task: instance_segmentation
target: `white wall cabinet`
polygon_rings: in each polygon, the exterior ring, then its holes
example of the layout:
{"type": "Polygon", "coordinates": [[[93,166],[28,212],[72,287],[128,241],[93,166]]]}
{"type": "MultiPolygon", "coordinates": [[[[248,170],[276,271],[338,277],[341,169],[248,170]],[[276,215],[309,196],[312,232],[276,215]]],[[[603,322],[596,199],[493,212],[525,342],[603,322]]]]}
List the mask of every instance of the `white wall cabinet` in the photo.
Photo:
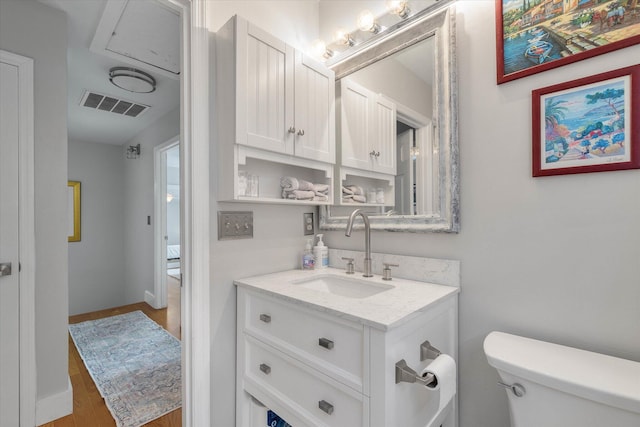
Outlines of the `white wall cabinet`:
{"type": "MultiPolygon", "coordinates": [[[[279,192],[279,177],[289,175],[319,184],[332,184],[335,155],[335,81],[333,72],[260,28],[238,16],[234,16],[216,33],[216,126],[219,144],[219,192],[222,200],[242,200],[289,203],[296,203],[301,201],[281,199],[279,192]],[[238,182],[238,177],[241,172],[259,177],[259,196],[247,197],[238,182]]],[[[307,202],[307,204],[330,204],[332,195],[326,202],[307,202]]]]}
{"type": "Polygon", "coordinates": [[[340,106],[338,131],[340,135],[341,166],[386,174],[395,175],[396,171],[396,106],[391,100],[364,87],[344,77],[340,82],[339,102],[340,106]]]}
{"type": "Polygon", "coordinates": [[[415,384],[395,383],[395,363],[404,358],[409,365],[419,367],[420,344],[427,339],[441,350],[455,357],[457,336],[457,296],[453,294],[427,310],[417,313],[401,325],[389,330],[383,330],[355,321],[345,319],[302,305],[238,286],[237,303],[237,427],[254,427],[255,418],[251,417],[254,398],[278,414],[293,426],[372,427],[398,426],[415,427],[429,425],[452,427],[457,425],[455,414],[455,399],[451,401],[452,409],[442,413],[444,418],[433,419],[433,414],[438,412],[438,400],[424,388],[415,384]]]}

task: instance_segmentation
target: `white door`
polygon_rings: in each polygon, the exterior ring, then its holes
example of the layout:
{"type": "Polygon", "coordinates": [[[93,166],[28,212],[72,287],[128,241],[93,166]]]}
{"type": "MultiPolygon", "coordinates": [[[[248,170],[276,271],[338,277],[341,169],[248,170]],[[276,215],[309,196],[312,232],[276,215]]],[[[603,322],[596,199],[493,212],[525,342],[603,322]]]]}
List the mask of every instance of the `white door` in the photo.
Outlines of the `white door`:
{"type": "Polygon", "coordinates": [[[19,282],[18,267],[19,263],[18,230],[18,178],[19,116],[18,111],[19,99],[18,94],[19,80],[18,67],[0,61],[0,262],[2,266],[0,277],[0,426],[19,426],[19,282]],[[9,273],[9,265],[13,271],[9,273]]]}
{"type": "Polygon", "coordinates": [[[292,155],[295,129],[293,112],[294,58],[294,49],[278,39],[238,17],[237,64],[237,137],[236,143],[292,155]]]}
{"type": "Polygon", "coordinates": [[[340,84],[340,125],[341,165],[359,169],[367,170],[371,170],[371,160],[369,140],[369,136],[371,132],[372,103],[371,98],[375,95],[367,89],[347,79],[341,79],[340,84]]]}
{"type": "Polygon", "coordinates": [[[373,133],[369,138],[372,150],[375,154],[371,157],[373,162],[373,170],[383,173],[394,175],[396,174],[396,106],[394,102],[383,96],[379,95],[375,98],[373,110],[374,112],[374,119],[372,124],[373,133]]]}
{"type": "Polygon", "coordinates": [[[334,72],[300,52],[296,50],[295,57],[295,125],[296,129],[294,153],[297,156],[330,163],[335,163],[335,81],[334,72]]]}

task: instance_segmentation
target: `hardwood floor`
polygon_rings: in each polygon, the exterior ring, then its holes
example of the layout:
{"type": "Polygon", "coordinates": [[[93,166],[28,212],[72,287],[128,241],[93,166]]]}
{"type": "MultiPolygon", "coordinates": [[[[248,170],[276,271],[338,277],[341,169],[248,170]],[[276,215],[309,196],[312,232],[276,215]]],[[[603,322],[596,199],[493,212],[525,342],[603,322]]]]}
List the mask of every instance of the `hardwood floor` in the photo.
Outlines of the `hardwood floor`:
{"type": "MultiPolygon", "coordinates": [[[[116,424],[98,391],[83,362],[71,338],[69,336],[69,374],[73,388],[73,414],[42,425],[41,427],[114,427],[116,424]]],[[[180,288],[179,281],[168,275],[168,304],[166,309],[157,310],[143,302],[85,314],[70,316],[69,323],[77,323],[140,310],[153,320],[162,326],[170,333],[180,339],[180,288]]],[[[144,425],[148,427],[181,427],[182,413],[181,408],[144,425]]]]}

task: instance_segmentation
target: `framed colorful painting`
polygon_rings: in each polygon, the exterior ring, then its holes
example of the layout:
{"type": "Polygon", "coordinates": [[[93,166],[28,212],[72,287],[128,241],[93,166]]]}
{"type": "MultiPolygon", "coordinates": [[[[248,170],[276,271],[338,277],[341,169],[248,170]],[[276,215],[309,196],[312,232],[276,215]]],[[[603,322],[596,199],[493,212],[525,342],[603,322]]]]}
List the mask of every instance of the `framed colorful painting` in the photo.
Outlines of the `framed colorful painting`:
{"type": "Polygon", "coordinates": [[[497,83],[499,84],[587,58],[640,43],[640,0],[496,0],[497,83]]]}
{"type": "Polygon", "coordinates": [[[618,170],[640,168],[640,64],[532,91],[533,149],[533,176],[541,176],[618,170]]]}

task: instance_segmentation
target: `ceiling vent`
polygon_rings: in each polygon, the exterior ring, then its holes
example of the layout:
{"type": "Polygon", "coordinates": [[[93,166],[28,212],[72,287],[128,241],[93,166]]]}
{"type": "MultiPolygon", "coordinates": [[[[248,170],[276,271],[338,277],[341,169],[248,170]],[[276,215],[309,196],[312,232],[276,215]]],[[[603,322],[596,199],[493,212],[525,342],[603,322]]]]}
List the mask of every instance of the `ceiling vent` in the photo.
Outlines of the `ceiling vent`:
{"type": "Polygon", "coordinates": [[[122,99],[116,98],[111,96],[89,91],[85,91],[81,100],[80,105],[90,108],[110,112],[121,115],[132,117],[138,117],[151,107],[150,106],[122,99]]]}

